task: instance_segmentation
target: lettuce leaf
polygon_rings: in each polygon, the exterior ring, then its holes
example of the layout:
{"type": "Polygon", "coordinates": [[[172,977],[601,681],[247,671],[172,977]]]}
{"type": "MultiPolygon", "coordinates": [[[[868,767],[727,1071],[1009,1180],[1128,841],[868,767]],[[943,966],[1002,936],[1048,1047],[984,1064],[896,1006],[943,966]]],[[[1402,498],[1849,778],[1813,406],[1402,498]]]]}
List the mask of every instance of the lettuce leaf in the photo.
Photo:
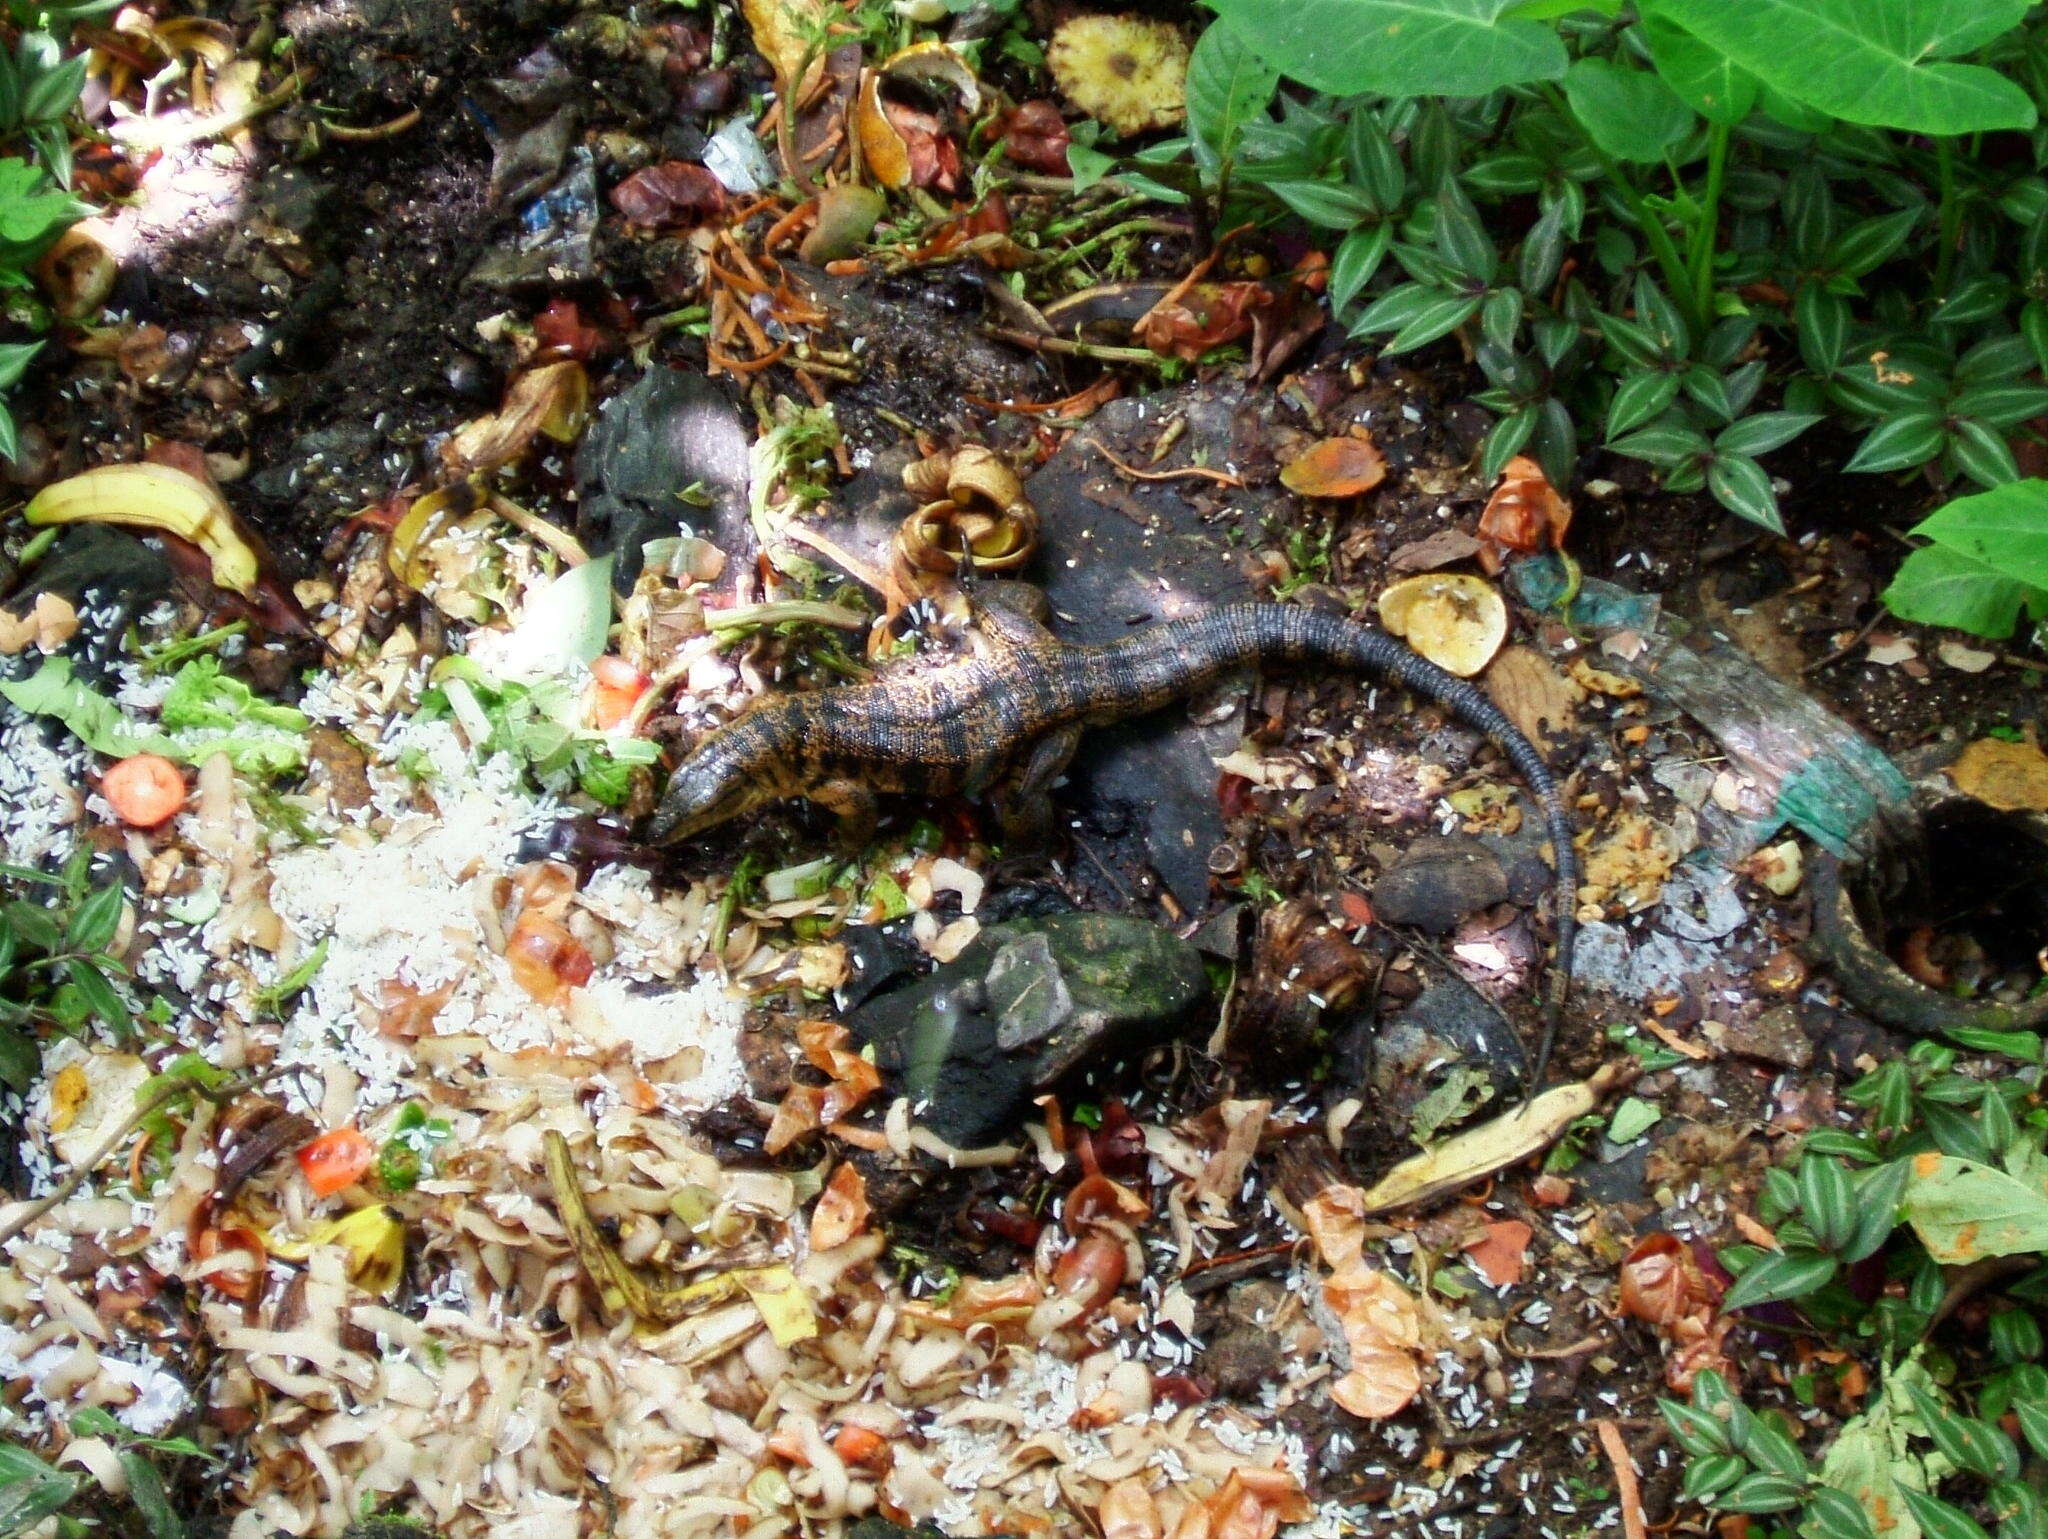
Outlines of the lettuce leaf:
{"type": "Polygon", "coordinates": [[[148,752],[197,765],[216,753],[225,753],[240,773],[269,779],[303,767],[307,755],[302,735],[311,723],[301,711],[258,699],[243,682],[222,675],[216,658],[198,657],[179,671],[164,702],[160,727],[154,729],[129,719],[116,702],[76,676],[68,657],[48,657],[33,676],[0,685],[0,694],[25,713],[55,718],[94,751],[117,759],[148,752]]]}

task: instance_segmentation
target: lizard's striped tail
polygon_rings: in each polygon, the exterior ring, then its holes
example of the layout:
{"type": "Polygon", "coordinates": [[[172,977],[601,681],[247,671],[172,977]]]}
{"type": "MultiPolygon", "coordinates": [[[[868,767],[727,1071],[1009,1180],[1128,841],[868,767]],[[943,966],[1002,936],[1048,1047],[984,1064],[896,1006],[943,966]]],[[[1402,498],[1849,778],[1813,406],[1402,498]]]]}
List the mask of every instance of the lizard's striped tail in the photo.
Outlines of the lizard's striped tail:
{"type": "Polygon", "coordinates": [[[1252,603],[1217,607],[1194,617],[1162,623],[1099,650],[1105,671],[1126,710],[1157,706],[1200,689],[1238,668],[1263,663],[1321,663],[1386,678],[1443,707],[1488,736],[1504,752],[1540,802],[1553,850],[1556,955],[1546,992],[1544,1028],[1527,1089],[1533,1094],[1546,1070],[1569,990],[1576,930],[1575,910],[1579,875],[1572,828],[1559,787],[1541,753],[1480,688],[1426,660],[1392,635],[1367,624],[1290,605],[1252,603]]]}

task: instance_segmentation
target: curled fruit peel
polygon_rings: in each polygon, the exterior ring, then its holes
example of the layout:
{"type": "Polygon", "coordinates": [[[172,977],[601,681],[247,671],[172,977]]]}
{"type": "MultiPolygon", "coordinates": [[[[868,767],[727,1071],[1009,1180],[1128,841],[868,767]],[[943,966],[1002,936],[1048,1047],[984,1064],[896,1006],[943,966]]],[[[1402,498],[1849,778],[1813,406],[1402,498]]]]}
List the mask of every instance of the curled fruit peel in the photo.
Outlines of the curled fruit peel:
{"type": "Polygon", "coordinates": [[[231,509],[214,487],[185,471],[153,462],[97,467],[44,488],[23,510],[28,523],[39,526],[75,523],[96,523],[160,531],[187,541],[208,556],[214,585],[253,599],[259,577],[260,559],[255,547],[238,529],[231,509]]]}

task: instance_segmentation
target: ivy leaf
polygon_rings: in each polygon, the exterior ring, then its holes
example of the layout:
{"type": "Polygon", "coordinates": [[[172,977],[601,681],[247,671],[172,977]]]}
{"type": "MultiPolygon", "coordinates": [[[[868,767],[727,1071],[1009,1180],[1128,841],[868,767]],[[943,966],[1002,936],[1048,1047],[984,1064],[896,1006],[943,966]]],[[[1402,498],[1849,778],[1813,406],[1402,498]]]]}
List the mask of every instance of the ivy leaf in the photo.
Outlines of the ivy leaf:
{"type": "Polygon", "coordinates": [[[1259,55],[1239,31],[1225,20],[1209,26],[1197,41],[1189,57],[1185,87],[1187,126],[1197,164],[1211,177],[1235,155],[1245,122],[1264,114],[1278,83],[1279,71],[1259,55]]]}
{"type": "Polygon", "coordinates": [[[1906,1487],[1900,1487],[1899,1494],[1912,1516],[1919,1524],[1925,1539],[1991,1539],[1986,1531],[1972,1519],[1956,1508],[1937,1498],[1906,1487]]]}
{"type": "Polygon", "coordinates": [[[1328,285],[1328,298],[1333,313],[1342,312],[1379,271],[1391,246],[1393,233],[1391,225],[1379,223],[1354,227],[1339,245],[1331,263],[1328,285]]]}
{"type": "Polygon", "coordinates": [[[1809,1494],[1802,1532],[1812,1539],[1876,1539],[1876,1532],[1866,1511],[1844,1492],[1827,1487],[1819,1487],[1809,1494]]]}
{"type": "Polygon", "coordinates": [[[1616,160],[1656,164],[1693,129],[1694,111],[1657,72],[1631,69],[1600,57],[1584,57],[1573,62],[1566,74],[1564,88],[1573,113],[1601,150],[1616,160]]]}
{"type": "Polygon", "coordinates": [[[1866,436],[1845,466],[1845,471],[1875,473],[1920,465],[1936,457],[1942,450],[1946,437],[1942,418],[1932,411],[1911,411],[1884,419],[1866,436]]]}
{"type": "Polygon", "coordinates": [[[1760,1472],[1744,1478],[1717,1500],[1716,1505],[1723,1510],[1736,1513],[1761,1514],[1784,1511],[1798,1505],[1804,1484],[1775,1474],[1760,1472]]]}
{"type": "Polygon", "coordinates": [[[1756,460],[1745,455],[1717,453],[1706,469],[1706,485],[1717,501],[1739,516],[1779,534],[1786,532],[1770,477],[1756,460]]]}
{"type": "Polygon", "coordinates": [[[119,1455],[119,1461],[127,1481],[129,1498],[141,1514],[151,1539],[184,1539],[185,1528],[170,1504],[162,1478],[155,1466],[145,1455],[134,1449],[123,1449],[119,1455]]]}
{"type": "Polygon", "coordinates": [[[1345,182],[1305,181],[1270,182],[1267,188],[1301,218],[1312,225],[1333,230],[1349,230],[1375,214],[1371,201],[1363,191],[1345,182]]]}
{"type": "Polygon", "coordinates": [[[1676,421],[1667,421],[1639,430],[1607,445],[1612,451],[1669,469],[1693,457],[1712,453],[1709,441],[1695,429],[1676,421]]]}
{"type": "Polygon", "coordinates": [[[115,882],[95,891],[78,906],[68,925],[64,941],[65,949],[88,954],[102,951],[111,943],[118,928],[125,899],[125,890],[119,882],[115,882]]]}
{"type": "Polygon", "coordinates": [[[1849,122],[1937,135],[2032,127],[2037,117],[2031,100],[2016,82],[1984,66],[1941,62],[1971,52],[2021,24],[2032,0],[1920,0],[1911,6],[1873,5],[1867,0],[1654,0],[1643,9],[1684,29],[1796,103],[1849,122]]]}
{"type": "Polygon", "coordinates": [[[1480,96],[1513,85],[1562,77],[1567,67],[1567,54],[1554,26],[1504,17],[1511,0],[1291,0],[1283,7],[1266,0],[1218,0],[1217,14],[1241,27],[1275,66],[1316,90],[1344,96],[1370,93],[1389,96],[1480,96]]]}
{"type": "Polygon", "coordinates": [[[1723,1310],[1736,1310],[1756,1305],[1801,1297],[1823,1287],[1836,1273],[1836,1263],[1833,1257],[1813,1252],[1786,1251],[1769,1255],[1745,1271],[1728,1290],[1722,1301],[1723,1310]]]}
{"type": "Polygon", "coordinates": [[[1787,444],[1821,419],[1818,415],[1788,412],[1764,412],[1741,419],[1716,436],[1715,444],[1716,452],[1754,456],[1770,452],[1787,444]]]}
{"type": "Polygon", "coordinates": [[[1681,380],[1676,374],[1663,371],[1633,373],[1624,377],[1610,404],[1606,426],[1606,436],[1610,444],[1633,429],[1656,418],[1669,408],[1678,395],[1681,380]]]}
{"type": "Polygon", "coordinates": [[[1948,446],[1958,468],[1980,485],[1995,488],[2020,481],[2021,472],[2010,448],[2003,437],[1982,422],[1963,420],[1955,423],[1949,434],[1948,446]]]}
{"type": "Polygon", "coordinates": [[[110,1027],[119,1028],[130,1022],[132,1013],[105,974],[89,960],[72,960],[63,964],[65,977],[94,1014],[110,1027]]]}

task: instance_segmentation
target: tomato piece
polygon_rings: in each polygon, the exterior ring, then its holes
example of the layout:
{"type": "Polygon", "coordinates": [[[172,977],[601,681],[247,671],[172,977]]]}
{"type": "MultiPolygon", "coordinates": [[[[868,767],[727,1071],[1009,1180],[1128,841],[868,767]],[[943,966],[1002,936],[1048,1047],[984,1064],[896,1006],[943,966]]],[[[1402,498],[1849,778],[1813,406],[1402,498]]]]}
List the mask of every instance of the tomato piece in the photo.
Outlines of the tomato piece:
{"type": "Polygon", "coordinates": [[[164,756],[144,753],[122,759],[108,769],[101,782],[101,793],[123,821],[140,828],[153,828],[165,823],[181,809],[188,793],[181,769],[164,756]]]}
{"type": "Polygon", "coordinates": [[[226,1267],[208,1272],[203,1280],[210,1287],[226,1296],[245,1301],[254,1298],[261,1289],[267,1256],[266,1248],[260,1236],[245,1226],[209,1227],[201,1230],[190,1240],[193,1260],[204,1262],[224,1252],[238,1253],[249,1258],[246,1266],[226,1267]]]}
{"type": "Polygon", "coordinates": [[[588,706],[593,724],[602,730],[611,730],[626,722],[640,698],[651,685],[651,677],[620,656],[608,654],[594,660],[591,666],[593,681],[588,706]]]}
{"type": "Polygon", "coordinates": [[[320,1135],[299,1150],[297,1160],[308,1183],[316,1194],[326,1197],[358,1182],[372,1169],[376,1158],[376,1148],[364,1134],[352,1127],[341,1127],[320,1135]]]}
{"type": "Polygon", "coordinates": [[[565,1006],[570,989],[587,983],[595,968],[591,954],[565,927],[529,908],[521,913],[510,936],[505,955],[514,980],[539,1003],[565,1006]]]}

